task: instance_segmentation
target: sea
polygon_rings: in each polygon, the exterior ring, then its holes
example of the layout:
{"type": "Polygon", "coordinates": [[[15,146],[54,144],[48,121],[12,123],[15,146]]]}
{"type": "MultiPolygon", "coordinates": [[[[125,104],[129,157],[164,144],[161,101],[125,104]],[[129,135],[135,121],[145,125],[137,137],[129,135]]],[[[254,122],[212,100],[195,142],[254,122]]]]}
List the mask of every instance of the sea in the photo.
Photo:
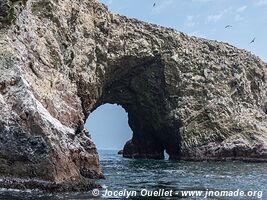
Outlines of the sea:
{"type": "Polygon", "coordinates": [[[216,162],[195,162],[177,161],[161,160],[127,159],[118,154],[116,150],[99,150],[102,169],[106,178],[97,182],[102,188],[87,192],[55,193],[45,193],[34,190],[9,190],[4,188],[0,189],[0,200],[75,200],[100,199],[183,199],[187,200],[194,199],[209,199],[220,200],[245,199],[249,200],[260,199],[267,200],[267,163],[253,163],[236,161],[216,162]]]}

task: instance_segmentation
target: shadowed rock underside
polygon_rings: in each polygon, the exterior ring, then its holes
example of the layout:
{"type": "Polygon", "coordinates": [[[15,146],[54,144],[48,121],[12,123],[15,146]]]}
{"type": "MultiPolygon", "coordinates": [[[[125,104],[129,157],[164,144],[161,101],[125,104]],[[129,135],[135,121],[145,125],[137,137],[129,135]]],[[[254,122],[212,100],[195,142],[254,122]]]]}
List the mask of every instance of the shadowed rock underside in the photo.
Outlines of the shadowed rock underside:
{"type": "Polygon", "coordinates": [[[0,0],[0,162],[0,176],[8,178],[0,181],[0,185],[7,187],[8,180],[29,179],[36,183],[37,187],[45,181],[52,184],[51,188],[59,188],[55,184],[78,183],[75,187],[60,187],[70,191],[80,186],[85,180],[103,177],[96,148],[84,124],[91,112],[99,106],[105,103],[119,104],[127,111],[133,135],[132,139],[126,143],[123,152],[124,157],[163,159],[165,149],[171,159],[196,160],[240,160],[267,161],[267,103],[266,92],[267,64],[247,51],[238,49],[228,44],[188,36],[180,32],[110,13],[105,6],[93,0],[80,1],[74,0],[0,0]]]}

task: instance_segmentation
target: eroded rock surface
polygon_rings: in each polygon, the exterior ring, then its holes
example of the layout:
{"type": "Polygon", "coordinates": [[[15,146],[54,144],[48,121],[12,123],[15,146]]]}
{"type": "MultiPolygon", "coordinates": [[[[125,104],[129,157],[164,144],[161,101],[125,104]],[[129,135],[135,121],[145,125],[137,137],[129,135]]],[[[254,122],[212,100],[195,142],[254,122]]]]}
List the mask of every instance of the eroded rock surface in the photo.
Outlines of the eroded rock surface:
{"type": "Polygon", "coordinates": [[[50,182],[57,184],[100,178],[103,176],[100,168],[98,155],[94,144],[88,132],[84,128],[85,121],[90,113],[100,105],[107,103],[116,103],[122,105],[129,114],[129,124],[133,131],[133,137],[124,147],[123,156],[133,158],[150,158],[163,159],[165,149],[171,159],[202,160],[211,159],[215,160],[236,159],[262,161],[267,161],[267,104],[266,91],[267,65],[255,56],[244,50],[238,49],[228,44],[188,36],[176,31],[110,13],[105,6],[93,0],[80,1],[74,0],[0,0],[0,6],[0,162],[0,176],[12,179],[16,178],[50,182]]]}

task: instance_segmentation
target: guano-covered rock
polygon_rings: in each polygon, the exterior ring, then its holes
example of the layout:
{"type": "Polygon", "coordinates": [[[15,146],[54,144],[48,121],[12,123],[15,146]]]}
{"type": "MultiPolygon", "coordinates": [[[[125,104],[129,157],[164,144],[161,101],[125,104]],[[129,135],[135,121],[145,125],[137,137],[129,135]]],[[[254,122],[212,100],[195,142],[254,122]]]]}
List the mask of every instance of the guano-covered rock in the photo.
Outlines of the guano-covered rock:
{"type": "Polygon", "coordinates": [[[0,180],[0,185],[7,187],[21,184],[30,187],[58,188],[62,184],[61,190],[89,189],[83,185],[85,180],[103,177],[96,148],[87,130],[84,129],[84,123],[92,111],[104,103],[120,104],[128,113],[130,126],[133,131],[133,138],[124,146],[123,155],[130,158],[146,158],[163,159],[165,149],[171,159],[196,160],[226,160],[230,159],[260,161],[267,161],[267,83],[267,64],[247,51],[238,49],[228,44],[188,36],[177,31],[110,13],[105,6],[93,0],[78,1],[72,0],[0,0],[0,176],[5,178],[0,180]],[[64,187],[66,183],[78,184],[74,186],[64,187]]]}

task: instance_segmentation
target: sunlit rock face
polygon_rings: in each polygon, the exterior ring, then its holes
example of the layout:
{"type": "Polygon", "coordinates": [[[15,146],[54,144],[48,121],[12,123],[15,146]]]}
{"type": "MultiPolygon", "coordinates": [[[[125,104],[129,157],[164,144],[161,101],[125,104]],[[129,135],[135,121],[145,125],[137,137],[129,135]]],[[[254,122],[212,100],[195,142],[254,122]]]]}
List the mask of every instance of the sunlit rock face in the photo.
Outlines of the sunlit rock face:
{"type": "Polygon", "coordinates": [[[116,103],[122,105],[129,114],[129,124],[133,131],[133,138],[125,144],[123,153],[125,157],[163,159],[165,149],[171,159],[200,160],[219,160],[232,159],[260,161],[267,161],[267,121],[266,114],[267,104],[266,91],[267,65],[258,58],[243,50],[238,49],[228,44],[191,37],[176,31],[110,13],[105,6],[92,0],[81,1],[73,0],[38,0],[18,1],[5,0],[0,2],[0,162],[0,175],[4,177],[37,180],[34,184],[38,187],[45,181],[58,184],[77,183],[78,186],[66,187],[67,190],[78,189],[86,178],[94,179],[102,177],[97,151],[89,133],[84,128],[84,123],[90,113],[99,106],[105,103],[116,103]]]}

